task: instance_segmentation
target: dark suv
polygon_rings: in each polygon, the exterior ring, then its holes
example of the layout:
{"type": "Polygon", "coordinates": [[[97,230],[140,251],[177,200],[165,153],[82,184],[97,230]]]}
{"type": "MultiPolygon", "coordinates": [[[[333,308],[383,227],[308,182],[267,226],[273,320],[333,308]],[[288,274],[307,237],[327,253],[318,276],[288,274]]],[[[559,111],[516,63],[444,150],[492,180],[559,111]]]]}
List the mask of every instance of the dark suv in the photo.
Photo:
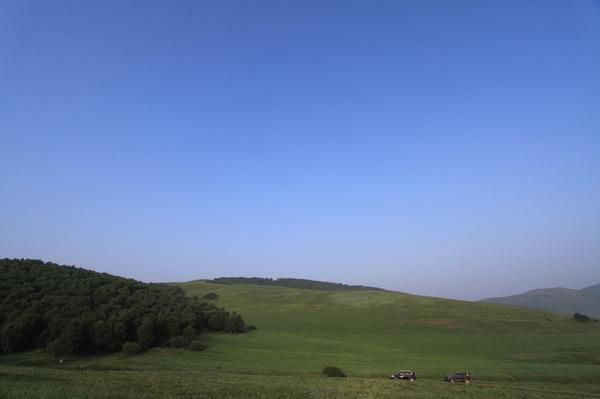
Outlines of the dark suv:
{"type": "Polygon", "coordinates": [[[416,373],[410,370],[401,370],[397,372],[392,374],[389,378],[391,379],[400,380],[404,379],[408,380],[413,381],[417,378],[416,373]]]}
{"type": "Polygon", "coordinates": [[[452,383],[459,382],[470,383],[471,377],[469,372],[450,372],[452,373],[448,373],[444,376],[445,381],[452,383]]]}

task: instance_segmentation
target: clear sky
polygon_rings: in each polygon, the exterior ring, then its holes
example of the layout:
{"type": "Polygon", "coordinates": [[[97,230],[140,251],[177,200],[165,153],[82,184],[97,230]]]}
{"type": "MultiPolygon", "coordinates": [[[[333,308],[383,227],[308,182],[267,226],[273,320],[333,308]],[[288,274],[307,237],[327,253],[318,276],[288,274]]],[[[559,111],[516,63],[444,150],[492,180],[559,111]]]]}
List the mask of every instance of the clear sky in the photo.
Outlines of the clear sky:
{"type": "Polygon", "coordinates": [[[295,277],[370,285],[421,294],[472,299],[517,293],[534,288],[557,286],[578,288],[600,282],[600,1],[278,1],[61,1],[4,0],[0,2],[0,257],[38,258],[151,281],[178,281],[221,276],[295,277]]]}

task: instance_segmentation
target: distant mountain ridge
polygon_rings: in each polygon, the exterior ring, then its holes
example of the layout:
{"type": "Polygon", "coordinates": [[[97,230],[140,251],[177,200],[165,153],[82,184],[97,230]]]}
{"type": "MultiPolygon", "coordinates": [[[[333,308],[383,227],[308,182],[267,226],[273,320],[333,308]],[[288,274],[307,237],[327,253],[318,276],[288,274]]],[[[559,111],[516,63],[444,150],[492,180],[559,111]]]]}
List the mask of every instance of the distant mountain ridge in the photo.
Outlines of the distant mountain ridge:
{"type": "Polygon", "coordinates": [[[290,278],[280,278],[276,279],[256,277],[220,277],[212,280],[206,280],[209,282],[221,284],[250,284],[276,286],[291,288],[323,290],[376,290],[383,291],[382,288],[373,287],[358,285],[349,285],[338,283],[326,282],[306,279],[290,278]]]}
{"type": "Polygon", "coordinates": [[[559,287],[532,290],[522,294],[503,297],[494,297],[481,300],[483,302],[509,305],[523,307],[538,309],[566,314],[581,313],[594,317],[600,317],[600,284],[596,284],[579,290],[559,287]]]}
{"type": "Polygon", "coordinates": [[[592,295],[599,296],[600,296],[600,284],[594,284],[596,285],[589,286],[579,291],[592,295]]]}

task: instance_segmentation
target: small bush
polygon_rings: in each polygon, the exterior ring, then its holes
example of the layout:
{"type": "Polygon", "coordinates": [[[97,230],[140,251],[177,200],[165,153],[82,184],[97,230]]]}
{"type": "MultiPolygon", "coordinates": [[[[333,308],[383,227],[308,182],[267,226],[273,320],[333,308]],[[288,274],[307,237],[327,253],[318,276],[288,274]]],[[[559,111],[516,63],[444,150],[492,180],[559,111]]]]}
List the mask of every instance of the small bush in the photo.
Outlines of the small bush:
{"type": "Polygon", "coordinates": [[[61,357],[72,354],[74,351],[72,343],[65,338],[61,336],[61,337],[54,341],[48,344],[47,349],[48,352],[60,358],[61,357]]]}
{"type": "Polygon", "coordinates": [[[580,322],[587,323],[593,320],[588,316],[584,314],[576,313],[573,314],[573,319],[580,322]]]}
{"type": "Polygon", "coordinates": [[[322,371],[322,373],[329,377],[346,377],[346,375],[339,367],[331,366],[326,366],[322,371]]]}
{"type": "Polygon", "coordinates": [[[129,355],[134,355],[139,353],[142,352],[142,347],[139,343],[135,342],[127,342],[123,344],[122,349],[123,352],[129,355]]]}
{"type": "Polygon", "coordinates": [[[200,341],[192,341],[190,345],[189,344],[189,349],[193,351],[202,351],[206,349],[208,347],[200,341]]]}
{"type": "Polygon", "coordinates": [[[170,339],[170,346],[176,348],[180,348],[187,347],[189,344],[189,340],[182,336],[177,336],[170,339]]]}
{"type": "Polygon", "coordinates": [[[213,292],[211,292],[209,293],[204,295],[203,298],[206,299],[211,300],[215,300],[219,298],[219,295],[213,292]]]}
{"type": "Polygon", "coordinates": [[[196,337],[197,333],[196,329],[195,329],[191,326],[189,326],[183,329],[182,335],[190,342],[196,337]]]}

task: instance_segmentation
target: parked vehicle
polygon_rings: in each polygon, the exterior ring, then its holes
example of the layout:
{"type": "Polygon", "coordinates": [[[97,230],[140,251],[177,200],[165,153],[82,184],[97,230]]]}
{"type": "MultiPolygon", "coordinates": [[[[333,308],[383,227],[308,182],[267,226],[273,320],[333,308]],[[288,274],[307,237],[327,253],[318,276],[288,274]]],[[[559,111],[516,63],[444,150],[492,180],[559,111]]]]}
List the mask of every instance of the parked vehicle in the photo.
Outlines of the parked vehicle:
{"type": "Polygon", "coordinates": [[[452,383],[459,382],[470,383],[471,377],[470,373],[468,372],[450,372],[452,373],[448,373],[444,376],[445,381],[452,383]]]}
{"type": "Polygon", "coordinates": [[[397,372],[392,374],[389,378],[391,379],[400,380],[404,379],[408,380],[413,381],[417,378],[416,373],[410,370],[401,370],[397,372]]]}

